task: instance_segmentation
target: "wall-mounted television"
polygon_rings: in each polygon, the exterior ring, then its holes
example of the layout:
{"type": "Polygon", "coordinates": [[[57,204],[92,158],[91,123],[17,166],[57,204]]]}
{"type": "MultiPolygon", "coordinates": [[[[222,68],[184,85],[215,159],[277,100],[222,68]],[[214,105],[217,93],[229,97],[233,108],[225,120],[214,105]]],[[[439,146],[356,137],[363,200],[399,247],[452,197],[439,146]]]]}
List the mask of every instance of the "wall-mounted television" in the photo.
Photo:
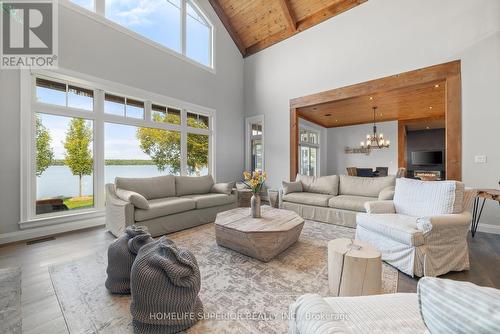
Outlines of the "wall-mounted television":
{"type": "Polygon", "coordinates": [[[412,163],[414,165],[439,165],[443,163],[443,152],[441,151],[415,151],[411,153],[412,163]]]}

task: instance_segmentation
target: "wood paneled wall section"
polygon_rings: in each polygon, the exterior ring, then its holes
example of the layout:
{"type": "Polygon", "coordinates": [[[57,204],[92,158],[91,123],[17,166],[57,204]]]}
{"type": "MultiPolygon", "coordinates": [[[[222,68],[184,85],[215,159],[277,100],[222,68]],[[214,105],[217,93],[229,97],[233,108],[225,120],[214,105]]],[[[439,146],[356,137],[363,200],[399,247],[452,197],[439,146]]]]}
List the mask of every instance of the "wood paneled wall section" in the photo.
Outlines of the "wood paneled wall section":
{"type": "Polygon", "coordinates": [[[298,172],[298,165],[299,159],[298,155],[299,137],[299,120],[297,111],[295,108],[291,108],[290,111],[290,181],[295,181],[296,176],[298,172]]]}
{"type": "Polygon", "coordinates": [[[398,167],[401,168],[407,168],[406,146],[407,140],[407,134],[406,123],[402,121],[398,121],[398,167]]]}
{"type": "Polygon", "coordinates": [[[459,68],[458,74],[447,78],[446,83],[446,155],[446,171],[447,179],[454,180],[461,180],[462,176],[462,128],[461,105],[461,86],[460,61],[457,65],[459,68]]]}
{"type": "MultiPolygon", "coordinates": [[[[407,72],[323,92],[290,100],[290,139],[290,175],[294,178],[298,168],[298,109],[342,100],[362,96],[368,96],[386,91],[441,81],[445,81],[446,86],[445,101],[446,147],[446,173],[447,179],[462,180],[462,145],[461,134],[462,130],[461,117],[461,64],[458,60],[451,62],[407,72]]],[[[406,167],[406,158],[399,147],[398,152],[398,165],[406,167]]],[[[404,139],[401,127],[398,132],[399,140],[404,139]]],[[[417,114],[414,119],[419,119],[417,114]]],[[[404,121],[411,121],[409,118],[404,121]]]]}

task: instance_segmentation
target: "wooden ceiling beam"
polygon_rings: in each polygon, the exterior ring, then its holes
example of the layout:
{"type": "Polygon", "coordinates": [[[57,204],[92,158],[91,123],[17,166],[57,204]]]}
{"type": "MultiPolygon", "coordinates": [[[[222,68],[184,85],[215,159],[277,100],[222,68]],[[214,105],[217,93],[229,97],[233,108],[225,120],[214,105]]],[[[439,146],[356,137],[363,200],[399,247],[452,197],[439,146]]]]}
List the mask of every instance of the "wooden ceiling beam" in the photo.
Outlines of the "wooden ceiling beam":
{"type": "Polygon", "coordinates": [[[338,2],[323,9],[297,22],[297,29],[299,32],[305,30],[326,20],[333,17],[338,15],[355,7],[362,4],[369,0],[343,0],[345,1],[338,2]]]}
{"type": "MultiPolygon", "coordinates": [[[[275,44],[309,28],[335,16],[340,14],[361,4],[369,0],[343,0],[327,7],[295,23],[296,30],[284,30],[269,36],[255,43],[247,48],[245,58],[275,44]]],[[[284,0],[280,0],[281,3],[284,0]]]]}
{"type": "Polygon", "coordinates": [[[365,82],[360,84],[356,84],[311,95],[293,99],[290,102],[290,107],[295,108],[302,108],[355,97],[360,96],[364,96],[381,92],[388,91],[421,84],[444,80],[451,76],[460,75],[460,60],[407,72],[365,82]]]}
{"type": "Polygon", "coordinates": [[[297,29],[297,21],[289,0],[277,0],[279,3],[282,9],[284,15],[288,23],[289,28],[291,32],[295,32],[297,29]]]}
{"type": "Polygon", "coordinates": [[[234,29],[230,21],[219,2],[219,0],[209,0],[209,2],[221,21],[241,53],[244,58],[246,55],[246,49],[243,43],[234,29]]]}

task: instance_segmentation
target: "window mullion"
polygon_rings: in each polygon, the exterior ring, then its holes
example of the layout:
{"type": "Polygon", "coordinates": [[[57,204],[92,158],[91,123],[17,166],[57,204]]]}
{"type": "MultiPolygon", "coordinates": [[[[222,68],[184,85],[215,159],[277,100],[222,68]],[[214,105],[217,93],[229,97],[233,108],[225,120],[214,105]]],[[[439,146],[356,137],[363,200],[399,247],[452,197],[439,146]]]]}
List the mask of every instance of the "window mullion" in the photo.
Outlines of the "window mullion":
{"type": "Polygon", "coordinates": [[[187,5],[185,0],[181,0],[181,51],[184,56],[186,56],[186,49],[187,49],[186,45],[187,41],[186,32],[186,25],[187,17],[186,19],[187,11],[187,5]]]}
{"type": "Polygon", "coordinates": [[[145,101],[144,104],[144,120],[148,122],[152,122],[152,102],[150,101],[145,101]]]}
{"type": "Polygon", "coordinates": [[[95,199],[94,204],[96,208],[105,208],[105,166],[104,139],[105,135],[104,126],[104,90],[94,90],[94,107],[95,119],[93,127],[94,127],[94,197],[95,199]]]}
{"type": "Polygon", "coordinates": [[[181,168],[181,175],[188,175],[187,160],[187,151],[188,147],[187,142],[187,110],[183,109],[181,112],[181,162],[180,160],[181,168]]]}
{"type": "Polygon", "coordinates": [[[96,13],[105,17],[105,0],[94,0],[94,6],[96,13]]]}

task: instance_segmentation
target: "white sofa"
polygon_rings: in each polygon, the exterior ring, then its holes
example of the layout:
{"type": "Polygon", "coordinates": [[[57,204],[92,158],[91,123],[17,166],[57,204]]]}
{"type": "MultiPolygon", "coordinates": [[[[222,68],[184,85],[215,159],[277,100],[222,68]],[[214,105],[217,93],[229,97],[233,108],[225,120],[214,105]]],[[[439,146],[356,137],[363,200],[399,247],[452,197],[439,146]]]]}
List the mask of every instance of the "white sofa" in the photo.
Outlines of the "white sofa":
{"type": "Polygon", "coordinates": [[[280,193],[280,206],[285,209],[292,210],[304,218],[307,219],[351,227],[356,227],[356,214],[360,212],[366,212],[365,207],[366,202],[381,200],[389,200],[393,198],[396,176],[378,177],[371,178],[340,175],[341,176],[334,175],[318,177],[307,176],[298,174],[295,182],[289,182],[283,181],[280,193]]]}
{"type": "Polygon", "coordinates": [[[382,259],[410,276],[436,276],[444,274],[450,271],[460,271],[469,269],[469,256],[467,238],[472,215],[467,211],[474,192],[464,190],[464,185],[460,182],[452,181],[428,182],[402,178],[397,179],[393,201],[366,202],[367,213],[361,213],[357,215],[356,239],[367,242],[377,248],[382,254],[382,259]]]}
{"type": "Polygon", "coordinates": [[[310,294],[299,297],[290,307],[289,334],[379,333],[390,334],[409,333],[413,334],[436,333],[442,334],[471,333],[496,334],[500,326],[500,291],[496,289],[478,286],[471,283],[434,278],[422,278],[418,284],[417,293],[403,293],[355,297],[341,297],[323,298],[318,295],[310,294]]]}
{"type": "Polygon", "coordinates": [[[117,177],[114,184],[106,184],[106,227],[113,235],[118,236],[122,235],[126,227],[134,224],[147,226],[152,236],[159,236],[203,224],[215,221],[217,213],[235,208],[237,204],[237,193],[234,189],[234,183],[223,183],[215,184],[211,176],[195,177],[165,175],[151,178],[125,178],[117,177]]]}

